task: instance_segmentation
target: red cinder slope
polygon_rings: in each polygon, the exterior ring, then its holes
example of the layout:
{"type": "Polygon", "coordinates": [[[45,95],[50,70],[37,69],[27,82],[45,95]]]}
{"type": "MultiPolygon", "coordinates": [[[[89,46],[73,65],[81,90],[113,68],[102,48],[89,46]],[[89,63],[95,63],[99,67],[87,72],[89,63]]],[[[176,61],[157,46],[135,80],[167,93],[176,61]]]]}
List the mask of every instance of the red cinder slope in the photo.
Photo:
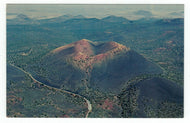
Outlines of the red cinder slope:
{"type": "Polygon", "coordinates": [[[125,46],[112,41],[113,42],[99,43],[90,41],[86,39],[83,39],[78,41],[61,47],[57,48],[51,52],[51,56],[52,55],[59,57],[65,57],[69,58],[73,62],[75,66],[81,68],[79,69],[87,70],[88,68],[92,68],[93,64],[97,63],[101,63],[101,61],[108,59],[106,58],[111,58],[115,55],[123,51],[127,51],[130,49],[126,47],[125,46]]]}
{"type": "Polygon", "coordinates": [[[162,69],[161,69],[155,64],[147,60],[142,56],[136,52],[130,49],[125,46],[112,41],[110,42],[104,42],[102,43],[98,42],[94,42],[84,39],[83,39],[76,42],[57,48],[51,52],[41,59],[39,69],[36,73],[39,73],[37,77],[49,84],[59,87],[63,87],[69,90],[75,91],[79,91],[87,89],[87,91],[89,87],[94,89],[98,88],[102,91],[109,91],[113,93],[117,93],[128,80],[132,78],[141,74],[153,74],[162,73],[162,69]]]}

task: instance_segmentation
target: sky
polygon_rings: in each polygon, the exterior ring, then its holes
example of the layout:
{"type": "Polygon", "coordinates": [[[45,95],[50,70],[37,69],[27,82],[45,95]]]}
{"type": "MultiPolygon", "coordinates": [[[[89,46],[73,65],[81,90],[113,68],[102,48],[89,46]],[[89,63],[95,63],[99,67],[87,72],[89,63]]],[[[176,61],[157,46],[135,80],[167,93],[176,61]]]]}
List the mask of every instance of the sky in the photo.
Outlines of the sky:
{"type": "Polygon", "coordinates": [[[184,6],[180,4],[168,4],[162,5],[156,4],[158,5],[134,4],[125,4],[105,5],[95,5],[97,4],[90,5],[86,4],[81,5],[77,4],[76,5],[72,4],[44,4],[8,4],[7,7],[7,18],[13,18],[18,14],[24,14],[32,18],[42,19],[43,18],[50,18],[68,14],[73,15],[82,15],[88,17],[102,18],[106,16],[113,15],[125,17],[125,18],[133,20],[134,19],[138,19],[144,17],[148,17],[167,18],[174,18],[183,17],[184,15],[184,6]]]}
{"type": "Polygon", "coordinates": [[[124,4],[104,5],[106,4],[99,5],[95,4],[91,5],[85,4],[81,5],[77,4],[49,4],[8,4],[7,7],[7,18],[13,18],[18,14],[24,14],[32,18],[38,18],[36,19],[45,18],[50,18],[68,14],[73,15],[82,15],[88,17],[102,18],[106,16],[112,15],[121,16],[130,19],[138,19],[144,17],[153,17],[166,18],[170,18],[183,17],[184,11],[184,6],[181,4],[166,4],[162,5],[156,4],[158,5],[134,4],[124,4]]]}

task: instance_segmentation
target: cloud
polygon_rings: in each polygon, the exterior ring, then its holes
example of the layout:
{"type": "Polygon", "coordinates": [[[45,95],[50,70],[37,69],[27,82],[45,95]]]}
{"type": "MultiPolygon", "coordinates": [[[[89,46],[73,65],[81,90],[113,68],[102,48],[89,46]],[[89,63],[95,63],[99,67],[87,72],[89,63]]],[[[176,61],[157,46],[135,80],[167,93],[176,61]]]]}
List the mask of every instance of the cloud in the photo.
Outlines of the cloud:
{"type": "Polygon", "coordinates": [[[25,11],[32,12],[36,12],[38,11],[33,9],[29,9],[25,11]]]}
{"type": "Polygon", "coordinates": [[[184,17],[184,11],[180,11],[182,12],[173,12],[169,13],[170,16],[175,17],[184,17]]]}
{"type": "Polygon", "coordinates": [[[181,16],[185,13],[181,12],[173,12],[168,14],[176,16],[181,16]]]}
{"type": "Polygon", "coordinates": [[[146,17],[152,17],[153,15],[150,11],[140,10],[136,11],[132,14],[143,16],[146,17]]]}
{"type": "Polygon", "coordinates": [[[18,15],[18,13],[7,13],[7,15],[18,15]]]}

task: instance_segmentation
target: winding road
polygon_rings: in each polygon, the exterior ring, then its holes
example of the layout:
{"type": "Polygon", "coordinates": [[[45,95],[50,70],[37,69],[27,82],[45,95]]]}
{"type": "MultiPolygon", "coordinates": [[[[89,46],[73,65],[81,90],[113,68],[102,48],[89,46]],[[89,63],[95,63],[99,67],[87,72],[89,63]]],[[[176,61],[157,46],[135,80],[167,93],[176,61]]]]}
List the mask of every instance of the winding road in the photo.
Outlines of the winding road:
{"type": "Polygon", "coordinates": [[[18,69],[26,74],[34,81],[40,84],[43,84],[44,86],[49,88],[50,89],[54,89],[59,91],[62,92],[69,94],[75,97],[76,96],[77,96],[84,99],[86,102],[88,106],[88,112],[86,114],[85,118],[88,118],[89,113],[92,111],[92,106],[89,100],[85,97],[81,95],[71,92],[67,90],[61,89],[47,85],[42,82],[41,82],[37,80],[28,72],[19,67],[14,65],[14,64],[9,63],[10,65],[18,69]]]}

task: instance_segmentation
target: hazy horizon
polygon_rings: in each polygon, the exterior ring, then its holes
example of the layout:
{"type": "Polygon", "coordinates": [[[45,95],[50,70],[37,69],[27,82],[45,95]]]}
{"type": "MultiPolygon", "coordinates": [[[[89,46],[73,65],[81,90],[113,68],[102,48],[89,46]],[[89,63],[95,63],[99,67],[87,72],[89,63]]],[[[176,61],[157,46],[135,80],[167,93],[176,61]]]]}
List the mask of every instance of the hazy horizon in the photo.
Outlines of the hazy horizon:
{"type": "Polygon", "coordinates": [[[131,5],[125,4],[117,4],[113,5],[107,4],[90,4],[92,5],[84,4],[64,4],[34,4],[7,4],[7,17],[8,19],[16,17],[16,15],[20,14],[24,14],[32,18],[40,19],[45,18],[51,18],[64,15],[68,15],[69,14],[74,16],[78,15],[82,15],[86,17],[89,17],[102,18],[110,15],[121,16],[131,20],[145,17],[145,18],[149,17],[162,18],[183,18],[184,16],[184,5],[180,4],[176,4],[176,5],[172,4],[156,5],[148,5],[142,4],[144,5],[137,4],[139,5],[133,4],[129,4],[131,5]]]}

